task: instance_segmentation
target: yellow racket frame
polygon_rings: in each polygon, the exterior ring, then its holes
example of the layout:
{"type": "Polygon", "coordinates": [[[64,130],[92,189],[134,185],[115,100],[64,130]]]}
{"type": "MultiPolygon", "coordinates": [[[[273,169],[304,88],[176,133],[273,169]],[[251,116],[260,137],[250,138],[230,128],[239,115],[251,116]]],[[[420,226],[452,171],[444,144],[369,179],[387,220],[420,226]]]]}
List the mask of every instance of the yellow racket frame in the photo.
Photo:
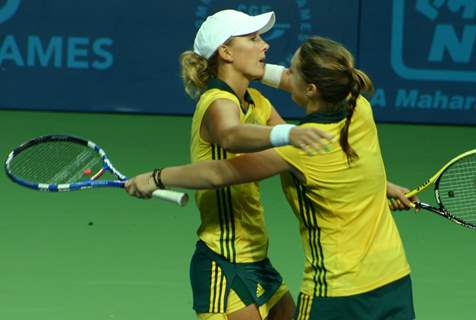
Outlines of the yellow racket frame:
{"type": "Polygon", "coordinates": [[[413,190],[405,194],[407,198],[409,198],[417,194],[426,189],[431,185],[435,183],[444,171],[450,166],[462,158],[476,153],[476,149],[472,149],[472,150],[467,151],[457,156],[449,161],[439,170],[430,178],[422,184],[413,190]]]}

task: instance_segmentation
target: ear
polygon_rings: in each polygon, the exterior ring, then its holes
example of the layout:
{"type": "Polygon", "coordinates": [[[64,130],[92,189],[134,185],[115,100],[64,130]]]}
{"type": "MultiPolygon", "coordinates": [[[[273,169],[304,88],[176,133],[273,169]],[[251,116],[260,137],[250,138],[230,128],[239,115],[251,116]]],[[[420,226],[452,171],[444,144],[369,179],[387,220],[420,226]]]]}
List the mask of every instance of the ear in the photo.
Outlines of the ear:
{"type": "Polygon", "coordinates": [[[318,97],[320,93],[319,90],[315,84],[311,83],[306,85],[306,97],[310,98],[310,99],[318,97]]]}
{"type": "Polygon", "coordinates": [[[218,49],[218,54],[220,58],[227,62],[231,62],[233,61],[233,57],[230,48],[226,45],[221,45],[218,49]]]}

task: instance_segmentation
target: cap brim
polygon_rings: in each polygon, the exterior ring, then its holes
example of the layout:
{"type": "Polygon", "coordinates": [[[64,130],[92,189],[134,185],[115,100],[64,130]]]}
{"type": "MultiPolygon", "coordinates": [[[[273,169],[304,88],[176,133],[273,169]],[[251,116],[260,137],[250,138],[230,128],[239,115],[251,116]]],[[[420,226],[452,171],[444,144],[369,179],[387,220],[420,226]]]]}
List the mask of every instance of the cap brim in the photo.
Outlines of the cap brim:
{"type": "Polygon", "coordinates": [[[275,14],[272,10],[271,12],[264,13],[256,16],[251,16],[249,20],[245,23],[241,24],[235,31],[232,36],[239,36],[259,32],[259,34],[263,34],[269,30],[274,26],[275,22],[275,14]]]}

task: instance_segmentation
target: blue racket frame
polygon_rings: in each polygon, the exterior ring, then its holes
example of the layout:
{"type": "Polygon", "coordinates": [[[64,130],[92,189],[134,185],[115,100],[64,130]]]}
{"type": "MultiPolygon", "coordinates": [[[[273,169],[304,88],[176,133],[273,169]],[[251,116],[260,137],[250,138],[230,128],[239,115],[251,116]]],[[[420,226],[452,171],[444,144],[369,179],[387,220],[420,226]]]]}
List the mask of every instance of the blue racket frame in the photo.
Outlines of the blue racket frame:
{"type": "Polygon", "coordinates": [[[54,192],[73,191],[92,188],[103,187],[110,187],[123,188],[124,184],[127,180],[127,177],[120,173],[111,163],[104,150],[95,143],[78,137],[66,135],[47,135],[45,136],[40,136],[25,142],[10,152],[5,163],[5,171],[8,177],[13,181],[25,187],[41,191],[54,192]],[[15,176],[11,171],[10,166],[11,161],[20,153],[30,147],[44,142],[70,142],[86,146],[96,151],[101,157],[103,164],[102,169],[89,179],[83,181],[67,184],[48,184],[31,182],[15,176]],[[107,170],[118,178],[117,180],[111,180],[107,181],[103,180],[99,181],[96,180],[106,172],[107,170]]]}

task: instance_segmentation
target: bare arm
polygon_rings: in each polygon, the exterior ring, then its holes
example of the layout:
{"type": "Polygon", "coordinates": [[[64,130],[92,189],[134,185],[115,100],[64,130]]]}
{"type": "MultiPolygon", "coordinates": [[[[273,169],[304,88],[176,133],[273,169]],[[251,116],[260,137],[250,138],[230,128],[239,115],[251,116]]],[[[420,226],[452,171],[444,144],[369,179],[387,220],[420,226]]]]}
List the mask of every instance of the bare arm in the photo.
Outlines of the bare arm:
{"type": "Polygon", "coordinates": [[[165,186],[195,189],[213,189],[225,186],[244,183],[261,180],[291,169],[290,165],[279,156],[272,148],[261,152],[246,154],[227,160],[219,161],[208,160],[184,166],[174,167],[164,169],[162,173],[162,181],[165,186]]]}
{"type": "MultiPolygon", "coordinates": [[[[209,142],[218,144],[226,150],[235,153],[239,153],[254,152],[268,149],[273,147],[270,140],[271,126],[244,124],[240,124],[240,114],[239,107],[234,102],[224,99],[218,99],[212,103],[205,115],[202,123],[201,134],[204,139],[209,142]]],[[[322,140],[333,140],[332,135],[317,128],[311,127],[305,128],[295,127],[290,131],[289,140],[289,144],[301,149],[311,155],[324,148],[328,144],[322,140]]],[[[272,125],[279,124],[284,121],[273,108],[270,119],[272,125]]]]}
{"type": "MultiPolygon", "coordinates": [[[[186,165],[164,168],[161,173],[161,180],[165,187],[177,187],[191,189],[214,189],[229,185],[238,184],[259,180],[287,171],[292,171],[296,170],[280,157],[272,148],[261,152],[242,155],[228,160],[208,160],[186,165]]],[[[148,172],[130,179],[125,186],[128,193],[137,197],[144,198],[150,198],[152,192],[157,189],[152,177],[152,172],[148,172]]]]}
{"type": "Polygon", "coordinates": [[[202,125],[202,136],[211,143],[215,143],[227,150],[233,153],[238,153],[258,151],[270,148],[272,147],[269,137],[272,128],[267,126],[247,124],[241,124],[239,107],[232,101],[224,99],[218,99],[209,107],[204,117],[202,125]]]}
{"type": "Polygon", "coordinates": [[[286,123],[285,121],[275,109],[276,108],[272,107],[270,118],[269,118],[267,123],[269,126],[273,126],[286,123]]]}

